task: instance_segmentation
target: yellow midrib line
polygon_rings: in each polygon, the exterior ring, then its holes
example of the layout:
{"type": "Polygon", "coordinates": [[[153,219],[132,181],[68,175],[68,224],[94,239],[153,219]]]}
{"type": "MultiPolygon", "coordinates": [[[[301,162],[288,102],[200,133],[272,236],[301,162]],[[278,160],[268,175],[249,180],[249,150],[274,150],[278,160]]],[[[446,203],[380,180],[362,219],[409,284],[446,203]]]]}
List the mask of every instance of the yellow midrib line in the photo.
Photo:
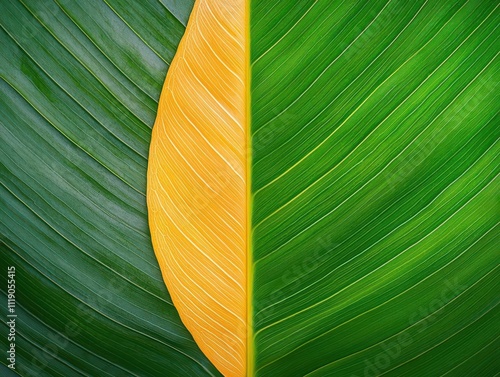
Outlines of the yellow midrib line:
{"type": "Polygon", "coordinates": [[[253,206],[252,195],[251,173],[252,155],[251,128],[251,65],[250,61],[251,57],[250,52],[250,0],[245,0],[245,57],[246,61],[245,78],[245,116],[246,144],[245,148],[246,168],[246,208],[247,212],[246,235],[246,247],[247,265],[246,270],[247,292],[247,319],[246,324],[247,328],[246,341],[246,355],[247,377],[254,377],[254,355],[253,330],[253,263],[251,227],[252,227],[252,210],[253,206]]]}

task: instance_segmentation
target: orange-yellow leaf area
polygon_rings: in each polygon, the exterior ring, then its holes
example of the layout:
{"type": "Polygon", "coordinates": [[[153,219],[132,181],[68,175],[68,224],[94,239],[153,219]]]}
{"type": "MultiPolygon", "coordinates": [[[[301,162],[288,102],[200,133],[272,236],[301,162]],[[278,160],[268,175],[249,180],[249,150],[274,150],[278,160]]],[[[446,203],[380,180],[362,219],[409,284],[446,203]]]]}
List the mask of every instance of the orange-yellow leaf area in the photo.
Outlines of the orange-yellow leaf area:
{"type": "Polygon", "coordinates": [[[149,156],[147,200],[153,245],[166,284],[182,320],[204,353],[225,376],[242,376],[246,375],[247,321],[246,256],[247,204],[245,94],[246,57],[245,32],[245,0],[198,0],[192,12],[186,31],[167,75],[160,100],[157,118],[154,126],[149,156]]]}

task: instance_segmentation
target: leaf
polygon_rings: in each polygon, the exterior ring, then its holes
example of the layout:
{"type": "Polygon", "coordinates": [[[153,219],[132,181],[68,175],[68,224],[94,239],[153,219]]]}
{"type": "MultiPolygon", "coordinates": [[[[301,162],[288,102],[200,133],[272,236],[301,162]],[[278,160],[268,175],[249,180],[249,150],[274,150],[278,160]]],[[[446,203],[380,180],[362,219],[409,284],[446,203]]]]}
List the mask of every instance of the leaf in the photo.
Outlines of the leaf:
{"type": "MultiPolygon", "coordinates": [[[[2,2],[0,16],[0,92],[0,184],[0,237],[2,281],[6,281],[7,265],[16,267],[16,376],[147,376],[220,375],[201,352],[181,322],[161,279],[151,246],[147,222],[145,189],[148,148],[161,85],[184,30],[193,1],[154,0],[137,2],[118,0],[81,2],[20,0],[2,2]]],[[[0,288],[3,299],[0,313],[5,320],[7,286],[4,282],[0,288]]],[[[5,356],[0,374],[8,375],[5,356]]],[[[7,351],[7,337],[2,335],[2,350],[7,351]]],[[[3,320],[2,334],[8,327],[3,320]]]]}
{"type": "Polygon", "coordinates": [[[170,292],[186,326],[215,366],[226,376],[386,376],[494,375],[498,369],[495,350],[498,346],[497,258],[500,209],[498,200],[499,178],[498,68],[500,14],[497,2],[471,1],[382,1],[360,2],[320,1],[205,1],[199,1],[163,89],[151,146],[148,176],[148,201],[154,247],[170,292]],[[244,57],[248,70],[234,69],[244,57]],[[239,332],[238,321],[244,320],[247,332],[239,332]],[[237,179],[242,169],[245,187],[237,179]]]}
{"type": "Polygon", "coordinates": [[[203,1],[195,3],[187,29],[167,77],[161,96],[151,144],[148,168],[148,206],[152,240],[165,281],[183,321],[204,353],[225,376],[244,376],[246,372],[247,346],[246,238],[245,234],[247,226],[246,178],[245,80],[245,13],[243,1],[203,1]]]}

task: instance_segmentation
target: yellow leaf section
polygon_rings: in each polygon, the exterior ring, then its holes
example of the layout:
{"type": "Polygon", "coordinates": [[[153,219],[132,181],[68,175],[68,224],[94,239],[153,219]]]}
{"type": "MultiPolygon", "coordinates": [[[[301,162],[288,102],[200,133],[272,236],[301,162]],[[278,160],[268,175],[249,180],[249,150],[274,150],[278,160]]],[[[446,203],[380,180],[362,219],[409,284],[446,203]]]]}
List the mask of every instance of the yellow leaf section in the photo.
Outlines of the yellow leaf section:
{"type": "Polygon", "coordinates": [[[150,227],[154,249],[166,284],[182,320],[202,350],[223,375],[241,377],[246,375],[247,333],[247,281],[246,277],[247,255],[247,235],[246,84],[247,62],[245,0],[196,0],[186,31],[168,73],[160,99],[157,118],[154,126],[149,156],[147,197],[150,227]]]}

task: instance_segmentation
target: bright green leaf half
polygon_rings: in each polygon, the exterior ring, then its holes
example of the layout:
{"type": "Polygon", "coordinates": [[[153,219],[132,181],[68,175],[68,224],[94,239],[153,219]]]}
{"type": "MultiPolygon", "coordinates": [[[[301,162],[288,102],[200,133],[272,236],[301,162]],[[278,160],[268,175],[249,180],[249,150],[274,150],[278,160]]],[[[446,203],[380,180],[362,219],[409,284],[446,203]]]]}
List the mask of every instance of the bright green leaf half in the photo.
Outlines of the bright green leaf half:
{"type": "Polygon", "coordinates": [[[498,82],[500,13],[497,1],[273,1],[255,0],[251,2],[253,204],[255,367],[257,376],[441,376],[491,376],[498,372],[499,313],[498,309],[499,193],[500,132],[498,82]]]}

